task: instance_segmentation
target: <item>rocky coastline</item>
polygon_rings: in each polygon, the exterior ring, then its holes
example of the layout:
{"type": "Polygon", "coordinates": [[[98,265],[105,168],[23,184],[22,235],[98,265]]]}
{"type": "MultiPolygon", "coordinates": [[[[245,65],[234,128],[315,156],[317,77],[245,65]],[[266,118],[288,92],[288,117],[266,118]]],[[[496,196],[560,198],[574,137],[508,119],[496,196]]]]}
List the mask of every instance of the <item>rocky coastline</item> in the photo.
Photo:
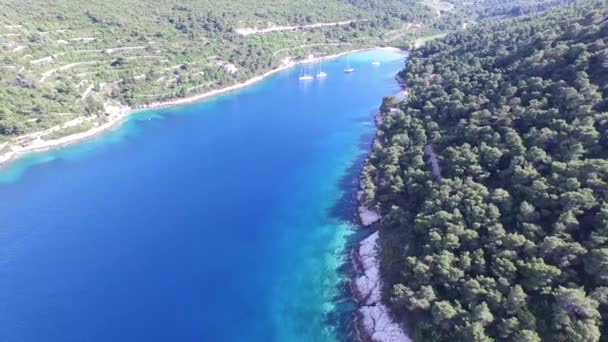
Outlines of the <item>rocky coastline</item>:
{"type": "MultiPolygon", "coordinates": [[[[380,258],[379,231],[373,227],[383,218],[379,212],[362,204],[360,200],[361,191],[357,195],[357,217],[361,226],[365,229],[370,229],[375,231],[355,246],[351,253],[351,257],[355,271],[355,275],[352,284],[353,295],[359,306],[356,314],[355,323],[358,339],[362,341],[385,342],[412,342],[403,327],[393,319],[388,307],[382,303],[382,292],[383,286],[380,274],[380,258]]],[[[382,114],[378,113],[374,121],[378,126],[382,121],[382,114]]],[[[404,82],[397,76],[396,78],[402,88],[406,88],[404,82]]],[[[407,90],[402,89],[402,94],[407,90]]]]}
{"type": "Polygon", "coordinates": [[[360,306],[356,314],[356,325],[358,338],[362,341],[387,342],[411,342],[404,329],[396,322],[392,318],[388,307],[382,303],[382,282],[380,276],[380,265],[378,240],[380,232],[376,231],[359,243],[355,248],[353,252],[353,257],[357,271],[357,275],[353,283],[353,293],[360,306]]]}

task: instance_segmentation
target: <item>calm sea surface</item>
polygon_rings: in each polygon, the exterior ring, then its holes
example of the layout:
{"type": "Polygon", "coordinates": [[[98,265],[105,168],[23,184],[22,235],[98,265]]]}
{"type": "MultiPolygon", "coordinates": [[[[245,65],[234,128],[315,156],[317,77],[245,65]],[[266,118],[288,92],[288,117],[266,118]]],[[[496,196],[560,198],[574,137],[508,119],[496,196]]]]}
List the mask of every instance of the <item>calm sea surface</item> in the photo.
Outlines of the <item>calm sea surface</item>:
{"type": "Polygon", "coordinates": [[[353,230],[349,222],[357,170],[374,131],[373,116],[383,97],[399,91],[393,76],[403,67],[404,54],[381,50],[352,55],[350,62],[357,72],[344,75],[345,58],[323,63],[328,79],[298,82],[299,67],[280,73],[252,87],[196,104],[137,113],[118,129],[90,141],[54,151],[30,155],[0,170],[0,341],[15,342],[208,341],[328,341],[348,339],[353,305],[348,301],[344,264],[349,262],[346,247],[353,230]],[[371,66],[373,59],[382,61],[381,66],[371,66]]]}

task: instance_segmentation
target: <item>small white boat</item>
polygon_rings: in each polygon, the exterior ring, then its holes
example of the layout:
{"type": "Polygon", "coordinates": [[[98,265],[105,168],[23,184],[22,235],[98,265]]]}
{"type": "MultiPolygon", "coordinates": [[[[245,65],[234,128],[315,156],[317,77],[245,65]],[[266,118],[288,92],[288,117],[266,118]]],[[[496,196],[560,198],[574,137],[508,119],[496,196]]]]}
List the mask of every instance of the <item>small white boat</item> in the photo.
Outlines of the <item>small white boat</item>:
{"type": "Polygon", "coordinates": [[[319,66],[319,70],[317,74],[316,75],[317,78],[323,78],[327,77],[328,74],[322,70],[322,67],[320,63],[319,66]]]}
{"type": "Polygon", "coordinates": [[[308,72],[308,70],[306,63],[300,73],[299,80],[303,81],[312,80],[315,78],[308,72]]]}
{"type": "Polygon", "coordinates": [[[377,66],[378,66],[382,63],[379,61],[374,61],[373,60],[372,65],[377,66]]]}
{"type": "Polygon", "coordinates": [[[350,66],[350,56],[348,56],[347,63],[347,64],[344,70],[345,73],[352,73],[356,70],[350,66]]]}

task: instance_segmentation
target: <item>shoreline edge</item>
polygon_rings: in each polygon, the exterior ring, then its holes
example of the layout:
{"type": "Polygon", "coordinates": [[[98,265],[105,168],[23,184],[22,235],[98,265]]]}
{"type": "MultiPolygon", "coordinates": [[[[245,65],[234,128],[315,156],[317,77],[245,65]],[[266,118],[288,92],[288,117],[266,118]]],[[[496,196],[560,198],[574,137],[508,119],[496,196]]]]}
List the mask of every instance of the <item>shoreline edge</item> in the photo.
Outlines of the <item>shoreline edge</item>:
{"type": "MultiPolygon", "coordinates": [[[[380,272],[380,256],[379,231],[376,226],[382,219],[382,215],[374,209],[368,208],[361,202],[361,181],[359,177],[356,199],[356,211],[355,215],[361,229],[373,230],[371,234],[353,246],[351,252],[351,263],[355,272],[351,281],[351,286],[354,300],[358,306],[354,316],[356,333],[356,337],[360,341],[387,342],[412,342],[411,338],[407,335],[407,331],[399,323],[394,320],[388,307],[382,301],[382,295],[383,285],[380,272]]],[[[403,93],[406,94],[406,85],[397,74],[395,78],[403,93]]],[[[378,112],[373,120],[377,128],[382,120],[382,113],[378,112]]],[[[371,147],[364,165],[368,163],[371,147]]]]}
{"type": "MultiPolygon", "coordinates": [[[[24,146],[16,142],[3,146],[7,151],[0,153],[0,169],[13,162],[23,156],[31,153],[47,151],[57,149],[93,138],[120,126],[124,120],[132,115],[144,110],[177,106],[193,103],[238,90],[254,85],[263,80],[275,74],[301,64],[313,63],[321,61],[335,59],[345,55],[379,49],[399,51],[402,50],[394,47],[385,47],[373,46],[375,47],[364,48],[346,51],[330,55],[296,61],[284,60],[280,66],[240,83],[232,85],[226,87],[187,97],[163,101],[152,102],[148,104],[133,108],[125,105],[115,106],[107,115],[108,121],[100,125],[91,128],[85,131],[50,140],[35,139],[32,143],[24,146]]],[[[29,133],[35,134],[40,132],[29,133]]]]}

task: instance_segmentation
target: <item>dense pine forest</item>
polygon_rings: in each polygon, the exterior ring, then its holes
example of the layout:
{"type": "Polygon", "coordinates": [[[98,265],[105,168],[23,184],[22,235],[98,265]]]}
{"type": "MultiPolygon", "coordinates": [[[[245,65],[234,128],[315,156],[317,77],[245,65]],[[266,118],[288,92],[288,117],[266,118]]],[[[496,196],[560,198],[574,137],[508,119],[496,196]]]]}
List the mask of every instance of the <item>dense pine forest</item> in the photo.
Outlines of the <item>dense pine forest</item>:
{"type": "Polygon", "coordinates": [[[395,98],[386,98],[374,149],[361,177],[365,203],[385,214],[380,224],[385,301],[407,326],[416,341],[608,341],[608,156],[608,2],[601,0],[574,7],[565,7],[515,19],[486,22],[429,43],[413,52],[401,76],[406,83],[409,97],[395,108],[395,98]]]}

